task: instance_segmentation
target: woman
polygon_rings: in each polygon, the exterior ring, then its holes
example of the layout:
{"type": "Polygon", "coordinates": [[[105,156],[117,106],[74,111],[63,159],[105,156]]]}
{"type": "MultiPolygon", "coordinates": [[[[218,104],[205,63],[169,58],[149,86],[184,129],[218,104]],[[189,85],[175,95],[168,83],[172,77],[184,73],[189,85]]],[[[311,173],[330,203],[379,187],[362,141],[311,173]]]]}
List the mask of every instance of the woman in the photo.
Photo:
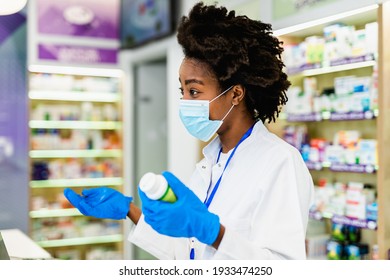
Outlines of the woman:
{"type": "Polygon", "coordinates": [[[185,55],[179,70],[182,98],[180,104],[179,115],[188,132],[203,141],[208,141],[213,135],[218,134],[203,150],[204,158],[197,164],[188,188],[170,172],[163,173],[178,199],[175,203],[150,200],[139,190],[143,211],[131,203],[132,199],[108,188],[86,189],[81,196],[68,189],[64,193],[83,214],[103,218],[122,219],[128,216],[134,223],[128,240],[161,259],[305,259],[305,237],[313,191],[312,179],[299,153],[296,149],[268,131],[263,122],[275,121],[282,107],[287,101],[286,91],[290,84],[282,70],[284,65],[281,59],[282,47],[278,39],[272,36],[270,25],[241,16],[236,16],[234,11],[228,12],[226,8],[198,3],[192,9],[187,17],[183,17],[179,25],[177,37],[185,55]]]}

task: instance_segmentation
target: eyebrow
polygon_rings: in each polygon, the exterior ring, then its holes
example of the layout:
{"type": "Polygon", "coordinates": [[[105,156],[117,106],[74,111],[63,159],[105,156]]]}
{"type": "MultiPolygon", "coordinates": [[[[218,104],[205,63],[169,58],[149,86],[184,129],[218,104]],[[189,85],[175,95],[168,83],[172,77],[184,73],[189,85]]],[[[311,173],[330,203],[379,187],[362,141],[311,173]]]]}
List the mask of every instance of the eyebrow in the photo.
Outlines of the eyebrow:
{"type": "MultiPolygon", "coordinates": [[[[204,82],[200,80],[196,79],[189,79],[184,81],[185,85],[187,85],[192,83],[201,84],[199,85],[204,85],[204,82]]],[[[179,77],[179,81],[181,82],[181,80],[179,77]]]]}

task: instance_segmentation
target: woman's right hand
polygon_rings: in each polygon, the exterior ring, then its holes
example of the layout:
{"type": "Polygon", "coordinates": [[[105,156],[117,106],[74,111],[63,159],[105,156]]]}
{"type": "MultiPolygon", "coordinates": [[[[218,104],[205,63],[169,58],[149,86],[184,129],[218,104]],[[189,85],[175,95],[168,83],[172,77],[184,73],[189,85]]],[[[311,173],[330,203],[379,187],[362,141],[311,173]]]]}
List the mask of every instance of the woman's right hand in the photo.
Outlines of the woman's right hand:
{"type": "Polygon", "coordinates": [[[63,191],[65,196],[75,208],[76,207],[83,215],[99,218],[115,219],[116,220],[125,219],[127,215],[130,210],[130,204],[134,198],[125,196],[121,193],[114,189],[106,187],[100,187],[98,188],[84,189],[81,195],[77,194],[73,189],[67,188],[63,191]]]}

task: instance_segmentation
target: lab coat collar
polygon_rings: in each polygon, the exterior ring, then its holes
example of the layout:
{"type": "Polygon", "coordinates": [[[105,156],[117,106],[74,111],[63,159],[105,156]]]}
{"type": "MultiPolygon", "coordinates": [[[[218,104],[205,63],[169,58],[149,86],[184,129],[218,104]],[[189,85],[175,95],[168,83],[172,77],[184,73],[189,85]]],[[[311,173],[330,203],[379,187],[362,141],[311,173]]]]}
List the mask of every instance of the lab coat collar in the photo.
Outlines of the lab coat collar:
{"type": "MultiPolygon", "coordinates": [[[[199,162],[196,166],[201,176],[205,183],[205,187],[209,185],[211,176],[211,167],[215,162],[221,147],[221,142],[218,135],[205,147],[204,146],[203,151],[204,159],[199,162]]],[[[251,134],[245,141],[240,144],[239,150],[241,150],[251,143],[258,137],[265,134],[269,133],[268,129],[265,126],[261,121],[255,123],[253,130],[251,134]]]]}
{"type": "MultiPolygon", "coordinates": [[[[219,136],[217,136],[205,147],[203,149],[203,154],[205,158],[208,162],[214,163],[218,155],[219,151],[221,147],[221,140],[220,142],[219,136]]],[[[257,137],[259,137],[256,135],[263,135],[269,133],[268,129],[265,126],[261,121],[259,121],[255,123],[253,130],[251,134],[240,146],[241,149],[249,144],[257,137]]]]}

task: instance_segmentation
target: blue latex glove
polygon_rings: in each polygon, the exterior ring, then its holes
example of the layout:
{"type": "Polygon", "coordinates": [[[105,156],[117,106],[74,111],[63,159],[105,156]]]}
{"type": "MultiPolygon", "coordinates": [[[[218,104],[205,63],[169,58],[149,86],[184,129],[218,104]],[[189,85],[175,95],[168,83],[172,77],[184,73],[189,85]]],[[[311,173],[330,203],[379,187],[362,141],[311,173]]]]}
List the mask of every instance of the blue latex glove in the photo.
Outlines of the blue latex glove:
{"type": "Polygon", "coordinates": [[[203,202],[187,187],[176,177],[171,172],[164,172],[163,175],[177,197],[177,201],[173,203],[149,199],[139,188],[139,194],[142,201],[142,208],[145,220],[153,229],[162,234],[174,237],[195,237],[201,242],[210,245],[214,243],[218,235],[220,228],[219,217],[209,211],[203,202]]]}
{"type": "Polygon", "coordinates": [[[82,191],[82,195],[77,194],[76,192],[71,189],[67,188],[64,191],[64,195],[71,203],[75,207],[83,214],[87,216],[92,216],[98,218],[104,218],[120,220],[121,219],[125,219],[130,208],[130,204],[132,200],[132,197],[126,197],[121,193],[116,190],[106,187],[101,187],[99,188],[85,189],[82,191]]]}

